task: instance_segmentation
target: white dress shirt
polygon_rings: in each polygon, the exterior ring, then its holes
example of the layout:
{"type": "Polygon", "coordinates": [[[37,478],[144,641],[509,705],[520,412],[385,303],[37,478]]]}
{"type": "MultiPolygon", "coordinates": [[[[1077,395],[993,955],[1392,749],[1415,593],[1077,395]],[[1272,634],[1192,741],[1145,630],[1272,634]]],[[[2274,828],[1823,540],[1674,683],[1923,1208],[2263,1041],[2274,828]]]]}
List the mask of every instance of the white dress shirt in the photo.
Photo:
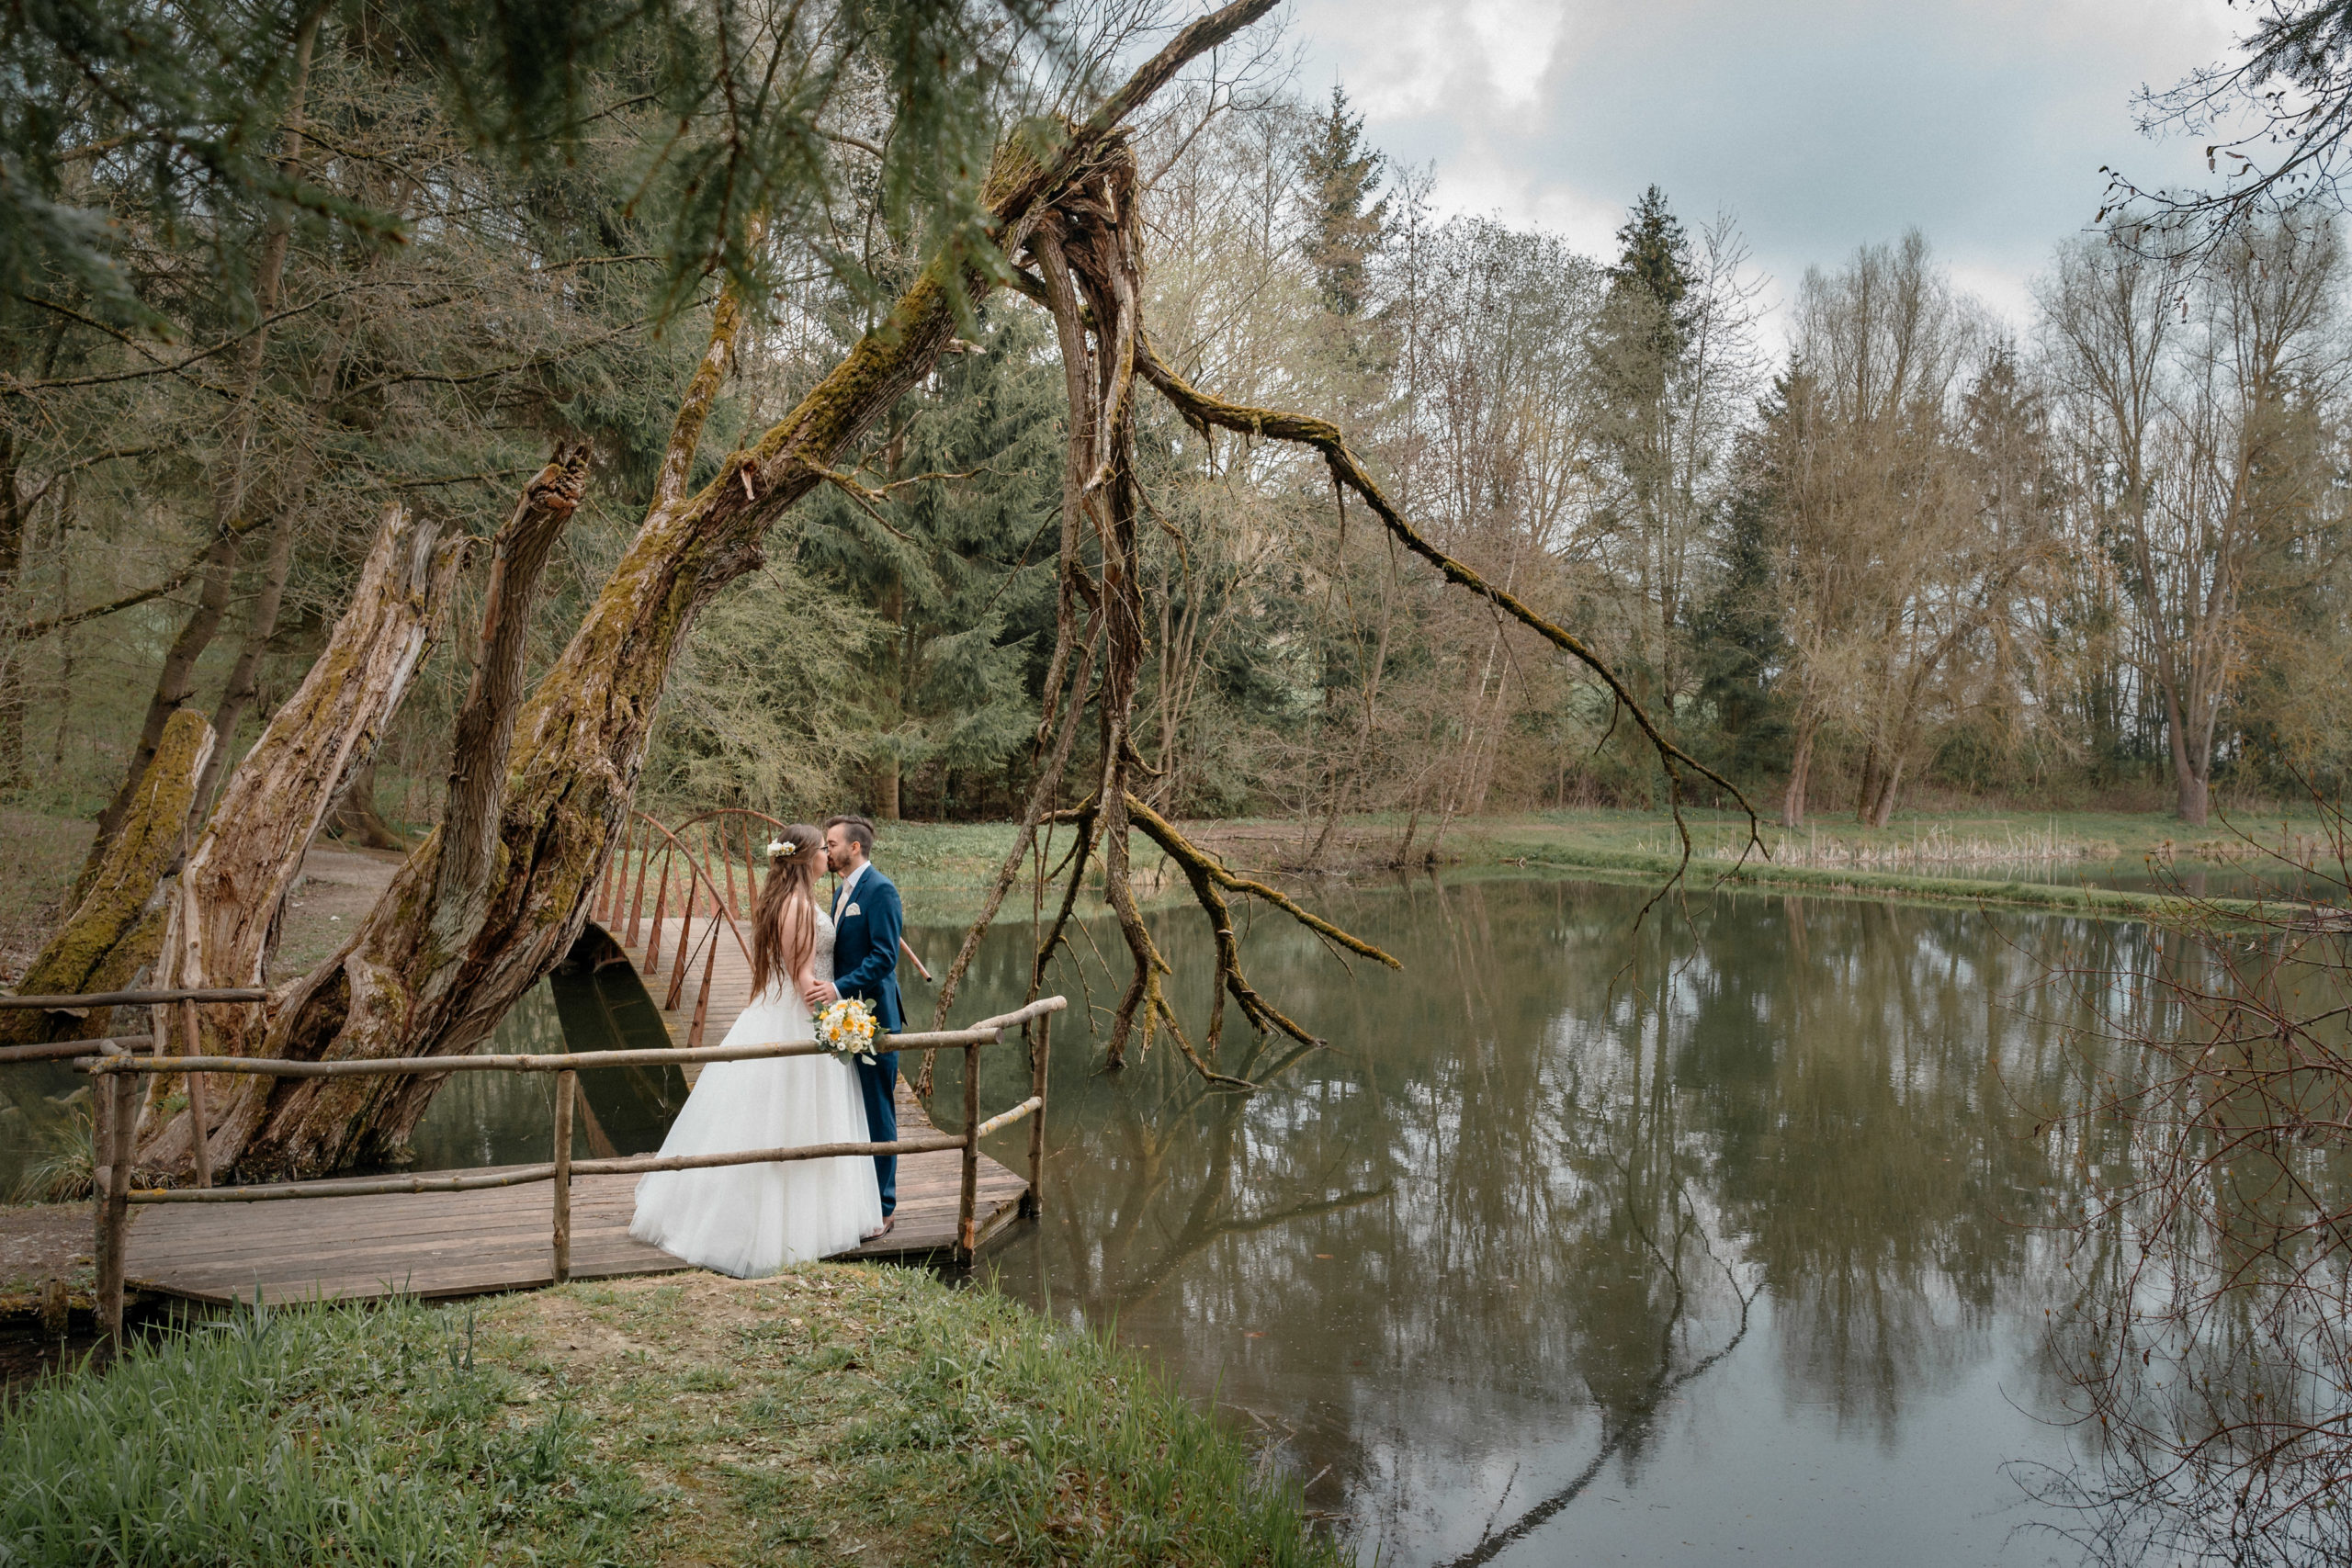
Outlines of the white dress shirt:
{"type": "Polygon", "coordinates": [[[862,861],[856,868],[844,878],[836,893],[833,912],[836,922],[841,917],[842,911],[846,908],[850,901],[850,895],[865,873],[871,866],[871,861],[862,861]]]}

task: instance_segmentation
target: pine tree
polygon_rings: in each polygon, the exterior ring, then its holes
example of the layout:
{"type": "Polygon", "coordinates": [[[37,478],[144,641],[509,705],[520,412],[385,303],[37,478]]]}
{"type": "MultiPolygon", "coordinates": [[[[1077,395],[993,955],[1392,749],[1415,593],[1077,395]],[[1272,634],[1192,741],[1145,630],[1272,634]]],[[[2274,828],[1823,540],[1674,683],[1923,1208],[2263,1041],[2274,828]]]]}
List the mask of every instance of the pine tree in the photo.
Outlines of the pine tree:
{"type": "MultiPolygon", "coordinates": [[[[1612,303],[1620,307],[1614,331],[1636,339],[1648,350],[1636,375],[1645,385],[1654,379],[1660,387],[1687,346],[1691,326],[1689,299],[1695,281],[1687,237],[1660,187],[1653,183],[1645,191],[1616,234],[1621,255],[1608,272],[1612,303]]],[[[1632,363],[1621,355],[1618,362],[1633,368],[1632,363]]]]}
{"type": "Polygon", "coordinates": [[[1314,120],[1301,160],[1311,211],[1311,228],[1304,245],[1326,308],[1340,316],[1361,316],[1367,301],[1367,262],[1380,248],[1387,225],[1387,198],[1373,199],[1383,173],[1384,155],[1363,146],[1363,116],[1351,114],[1345,91],[1335,85],[1329,109],[1314,120]]]}
{"type": "Polygon", "coordinates": [[[1596,434],[1611,477],[1606,523],[1625,543],[1626,570],[1645,606],[1627,649],[1627,669],[1637,689],[1670,715],[1683,682],[1675,644],[1688,633],[1685,549],[1698,522],[1680,463],[1675,390],[1690,347],[1694,277],[1686,236],[1655,184],[1645,191],[1618,233],[1621,255],[1607,272],[1610,290],[1589,345],[1597,404],[1596,434]]]}

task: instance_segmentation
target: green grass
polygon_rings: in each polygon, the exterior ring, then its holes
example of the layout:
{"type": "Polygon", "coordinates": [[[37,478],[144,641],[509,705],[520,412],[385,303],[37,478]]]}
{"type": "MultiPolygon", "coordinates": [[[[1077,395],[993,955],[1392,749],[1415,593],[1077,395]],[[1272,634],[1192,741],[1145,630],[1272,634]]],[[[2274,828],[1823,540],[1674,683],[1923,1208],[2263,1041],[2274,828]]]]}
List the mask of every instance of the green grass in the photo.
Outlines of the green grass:
{"type": "Polygon", "coordinates": [[[502,1303],[493,1326],[526,1348],[514,1363],[523,1377],[582,1390],[581,1411],[612,1452],[628,1457],[664,1509],[639,1540],[664,1561],[794,1565],[824,1562],[1321,1565],[1343,1559],[1306,1526],[1295,1488],[1259,1480],[1244,1448],[1128,1356],[1089,1336],[1057,1328],[988,1290],[954,1290],[917,1270],[811,1265],[767,1280],[739,1282],[701,1274],[575,1286],[502,1303]]]}
{"type": "Polygon", "coordinates": [[[520,1414],[507,1408],[516,1384],[509,1372],[479,1358],[463,1312],[408,1304],[368,1310],[319,1307],[243,1312],[136,1346],[108,1369],[54,1375],[20,1393],[0,1428],[0,1562],[28,1565],[374,1564],[599,1563],[630,1561],[631,1529],[649,1501],[628,1470],[596,1455],[576,1406],[561,1402],[520,1414]]]}
{"type": "MultiPolygon", "coordinates": [[[[2054,843],[2069,860],[2139,863],[2151,857],[2214,860],[2241,852],[2240,829],[2262,844],[2276,844],[2283,824],[2295,836],[2308,838],[2321,830],[2315,813],[2306,805],[2286,811],[2271,808],[2217,814],[2208,826],[2195,829],[2165,813],[2015,811],[1980,808],[1902,814],[1884,829],[1860,826],[1849,813],[1817,813],[1810,826],[1789,833],[1768,821],[1760,836],[1779,853],[1783,843],[1801,848],[1810,840],[1837,841],[1868,852],[1895,852],[1928,835],[1989,846],[2006,841],[2054,843]]],[[[1663,814],[1643,811],[1577,810],[1466,820],[1448,829],[1447,849],[1468,862],[1513,858],[1538,849],[1662,853],[1673,848],[1674,826],[1663,814]]],[[[1736,814],[1693,810],[1685,813],[1697,849],[1736,848],[1746,840],[1747,822],[1736,814]]]]}
{"type": "Polygon", "coordinates": [[[243,1314],[134,1349],[110,1369],[56,1376],[23,1393],[0,1424],[0,1564],[598,1563],[1245,1564],[1307,1568],[1343,1561],[1305,1521],[1295,1488],[1260,1479],[1245,1449],[1126,1355],[1090,1337],[1057,1328],[989,1291],[955,1291],[918,1270],[814,1266],[752,1283],[698,1275],[576,1285],[465,1308],[395,1303],[373,1310],[308,1306],[243,1314]]]}

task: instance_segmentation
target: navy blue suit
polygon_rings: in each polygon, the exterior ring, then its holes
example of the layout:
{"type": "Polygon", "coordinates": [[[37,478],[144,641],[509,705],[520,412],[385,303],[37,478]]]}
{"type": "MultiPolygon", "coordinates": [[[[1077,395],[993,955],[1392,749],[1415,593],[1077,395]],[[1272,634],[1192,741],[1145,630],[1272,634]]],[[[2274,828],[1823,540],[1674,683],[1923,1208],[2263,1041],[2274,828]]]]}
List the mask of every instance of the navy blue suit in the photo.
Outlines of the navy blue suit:
{"type": "MultiPolygon", "coordinates": [[[[899,1032],[905,1023],[896,970],[904,918],[897,887],[869,861],[844,900],[835,909],[834,985],[842,997],[865,998],[873,1006],[880,1031],[899,1032]]],[[[891,1142],[897,1139],[895,1092],[898,1072],[898,1053],[879,1053],[872,1065],[858,1060],[855,1066],[874,1142],[891,1142]]],[[[876,1160],[883,1213],[888,1216],[895,1211],[896,1156],[876,1156],[876,1160]]]]}

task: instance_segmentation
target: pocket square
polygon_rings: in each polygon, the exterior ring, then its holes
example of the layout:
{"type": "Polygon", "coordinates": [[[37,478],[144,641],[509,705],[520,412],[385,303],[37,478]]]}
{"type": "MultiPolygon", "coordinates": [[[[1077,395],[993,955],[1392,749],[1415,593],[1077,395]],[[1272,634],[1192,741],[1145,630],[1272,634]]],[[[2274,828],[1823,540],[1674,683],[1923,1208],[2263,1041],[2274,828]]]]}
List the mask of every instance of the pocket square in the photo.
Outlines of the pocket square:
{"type": "Polygon", "coordinates": [[[855,916],[861,913],[860,906],[854,902],[846,906],[842,912],[843,918],[855,916]]]}

